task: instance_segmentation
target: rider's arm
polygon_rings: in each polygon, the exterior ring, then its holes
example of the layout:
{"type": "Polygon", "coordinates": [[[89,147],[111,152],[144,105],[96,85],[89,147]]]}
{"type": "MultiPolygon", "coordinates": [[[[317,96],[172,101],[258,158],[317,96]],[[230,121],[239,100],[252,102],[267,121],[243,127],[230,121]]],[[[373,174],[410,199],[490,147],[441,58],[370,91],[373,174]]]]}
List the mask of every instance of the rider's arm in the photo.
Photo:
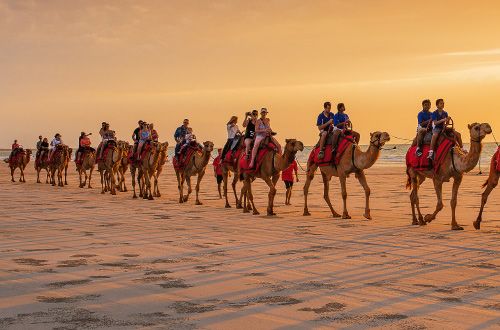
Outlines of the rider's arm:
{"type": "Polygon", "coordinates": [[[243,127],[247,127],[247,126],[249,122],[249,117],[247,116],[245,116],[245,119],[242,124],[243,127]]]}
{"type": "Polygon", "coordinates": [[[255,126],[255,132],[258,133],[262,133],[267,131],[265,130],[266,129],[262,130],[259,128],[260,126],[261,119],[258,119],[255,126]]]}

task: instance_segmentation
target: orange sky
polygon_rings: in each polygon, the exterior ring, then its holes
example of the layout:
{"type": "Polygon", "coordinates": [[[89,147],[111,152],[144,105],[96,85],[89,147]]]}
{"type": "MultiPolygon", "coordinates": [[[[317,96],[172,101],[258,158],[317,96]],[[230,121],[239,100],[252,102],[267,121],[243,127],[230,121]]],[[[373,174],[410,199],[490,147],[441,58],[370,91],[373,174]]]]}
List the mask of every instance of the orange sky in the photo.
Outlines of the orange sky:
{"type": "Polygon", "coordinates": [[[233,1],[132,1],[0,0],[0,100],[1,116],[0,147],[9,147],[15,137],[26,147],[32,147],[40,134],[51,138],[58,131],[66,142],[75,147],[80,131],[93,132],[95,137],[102,121],[109,121],[120,139],[130,140],[138,119],[154,122],[162,140],[173,144],[173,132],[187,116],[199,140],[211,140],[220,146],[227,137],[225,125],[231,115],[243,116],[245,111],[266,106],[279,140],[295,137],[309,146],[317,140],[316,118],[324,101],[344,102],[355,129],[361,133],[363,143],[367,143],[370,131],[385,130],[395,136],[412,138],[422,98],[445,98],[447,112],[454,118],[458,130],[466,133],[467,124],[475,121],[489,122],[495,131],[499,119],[500,57],[499,30],[500,4],[496,1],[478,1],[461,3],[456,1],[344,0],[318,1],[275,0],[233,1]]]}

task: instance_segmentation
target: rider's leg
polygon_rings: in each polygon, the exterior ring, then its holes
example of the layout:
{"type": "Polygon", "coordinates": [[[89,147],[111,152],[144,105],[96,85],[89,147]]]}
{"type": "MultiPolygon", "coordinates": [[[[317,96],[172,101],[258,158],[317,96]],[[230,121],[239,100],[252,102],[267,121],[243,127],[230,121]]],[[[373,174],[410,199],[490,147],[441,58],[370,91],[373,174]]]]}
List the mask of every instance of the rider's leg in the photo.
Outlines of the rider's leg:
{"type": "Polygon", "coordinates": [[[251,160],[250,165],[250,167],[253,167],[256,155],[259,148],[259,146],[262,141],[265,137],[266,136],[261,136],[257,135],[255,139],[254,146],[252,150],[251,160]]]}

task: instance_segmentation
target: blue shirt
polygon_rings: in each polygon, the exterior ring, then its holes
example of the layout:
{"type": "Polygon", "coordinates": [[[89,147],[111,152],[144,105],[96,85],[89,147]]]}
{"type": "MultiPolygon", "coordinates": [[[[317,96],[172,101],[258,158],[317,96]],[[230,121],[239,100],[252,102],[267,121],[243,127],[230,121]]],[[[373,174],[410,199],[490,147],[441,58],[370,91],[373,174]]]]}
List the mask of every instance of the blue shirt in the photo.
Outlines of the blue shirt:
{"type": "Polygon", "coordinates": [[[349,118],[347,114],[343,113],[344,114],[336,113],[334,116],[334,124],[335,126],[342,123],[343,123],[350,119],[349,118]]]}
{"type": "Polygon", "coordinates": [[[185,136],[187,132],[187,128],[185,128],[182,126],[181,126],[177,128],[174,134],[174,138],[181,138],[185,136]]]}
{"type": "Polygon", "coordinates": [[[427,112],[423,110],[418,114],[418,126],[421,127],[421,123],[422,123],[431,119],[432,119],[432,113],[429,111],[427,112]]]}
{"type": "MultiPolygon", "coordinates": [[[[448,117],[448,116],[447,112],[443,110],[442,114],[440,116],[439,111],[440,110],[437,110],[432,113],[432,121],[438,121],[448,117]]],[[[434,128],[438,128],[443,129],[444,127],[444,122],[434,126],[436,127],[434,128]]]]}
{"type": "Polygon", "coordinates": [[[334,119],[334,114],[330,112],[328,116],[328,117],[324,115],[324,112],[321,112],[318,117],[317,122],[317,126],[323,125],[331,119],[334,119]]]}

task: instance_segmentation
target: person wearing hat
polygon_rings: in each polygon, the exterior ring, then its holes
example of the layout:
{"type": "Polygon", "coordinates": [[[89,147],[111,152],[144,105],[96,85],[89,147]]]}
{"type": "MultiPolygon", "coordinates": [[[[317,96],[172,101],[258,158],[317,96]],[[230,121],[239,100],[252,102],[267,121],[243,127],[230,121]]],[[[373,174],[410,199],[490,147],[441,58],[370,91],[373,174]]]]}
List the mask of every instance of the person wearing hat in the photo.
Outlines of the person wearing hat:
{"type": "Polygon", "coordinates": [[[238,117],[236,116],[232,116],[228,122],[227,124],[227,128],[228,138],[224,147],[222,151],[221,159],[225,158],[226,154],[230,149],[232,145],[233,141],[233,140],[238,133],[242,134],[241,133],[237,125],[238,117]]]}
{"type": "Polygon", "coordinates": [[[137,161],[140,161],[141,159],[141,154],[144,144],[151,140],[152,139],[151,135],[151,131],[149,130],[148,125],[147,123],[143,122],[142,125],[142,129],[140,132],[140,138],[138,146],[138,152],[137,161]]]}
{"type": "MultiPolygon", "coordinates": [[[[261,117],[257,120],[256,125],[256,131],[255,129],[256,135],[254,145],[252,152],[249,168],[253,168],[255,165],[255,158],[261,142],[264,140],[267,135],[272,133],[272,130],[270,126],[270,119],[266,118],[268,112],[266,108],[262,108],[260,112],[261,117]]],[[[281,146],[271,135],[271,139],[278,149],[278,153],[282,154],[281,153],[281,146]]]]}
{"type": "Polygon", "coordinates": [[[59,144],[63,144],[62,136],[58,133],[56,133],[53,140],[52,139],[51,144],[50,142],[51,147],[49,155],[49,160],[52,158],[54,151],[59,144]]]}
{"type": "Polygon", "coordinates": [[[77,162],[80,156],[83,154],[85,150],[90,148],[92,151],[93,151],[93,148],[91,148],[90,147],[91,143],[90,138],[87,136],[91,134],[92,133],[86,134],[85,132],[81,132],[81,134],[79,138],[79,147],[75,155],[75,162],[77,162]]]}
{"type": "Polygon", "coordinates": [[[221,189],[221,184],[223,180],[222,171],[221,172],[222,155],[223,149],[219,147],[218,152],[218,156],[214,159],[213,163],[214,169],[214,175],[216,178],[218,187],[219,197],[222,198],[221,189]]]}

